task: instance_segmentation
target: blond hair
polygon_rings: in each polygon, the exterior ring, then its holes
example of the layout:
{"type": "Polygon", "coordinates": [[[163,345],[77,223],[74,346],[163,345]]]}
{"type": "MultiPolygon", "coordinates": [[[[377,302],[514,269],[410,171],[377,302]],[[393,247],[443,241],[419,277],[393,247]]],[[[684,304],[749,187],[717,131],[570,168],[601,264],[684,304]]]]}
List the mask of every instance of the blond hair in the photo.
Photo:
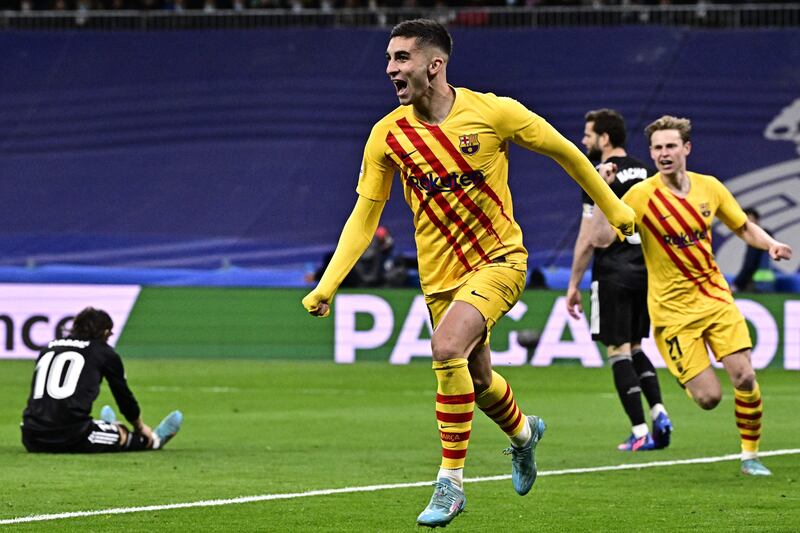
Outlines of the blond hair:
{"type": "Polygon", "coordinates": [[[654,132],[662,130],[677,130],[679,133],[684,144],[690,140],[691,126],[691,121],[686,118],[679,118],[668,115],[664,115],[647,126],[644,131],[649,143],[654,132]]]}

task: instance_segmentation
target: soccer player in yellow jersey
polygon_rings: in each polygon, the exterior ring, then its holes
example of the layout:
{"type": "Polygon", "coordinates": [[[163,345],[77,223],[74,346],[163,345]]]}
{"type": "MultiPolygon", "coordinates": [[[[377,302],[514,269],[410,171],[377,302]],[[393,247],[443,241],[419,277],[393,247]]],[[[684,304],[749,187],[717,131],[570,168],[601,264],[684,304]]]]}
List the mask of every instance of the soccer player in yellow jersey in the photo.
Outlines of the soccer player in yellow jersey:
{"type": "MultiPolygon", "coordinates": [[[[691,124],[688,119],[663,116],[645,129],[650,145],[650,153],[658,171],[654,176],[634,186],[622,198],[634,209],[648,273],[648,305],[658,348],[669,369],[701,408],[711,410],[721,401],[721,385],[710,363],[706,346],[710,348],[717,361],[721,361],[734,387],[735,417],[741,440],[742,456],[741,472],[748,475],[771,475],[770,471],[759,461],[757,456],[761,430],[762,405],[760,389],[750,359],[752,344],[744,318],[736,307],[729,287],[714,259],[711,243],[711,225],[715,215],[750,246],[768,251],[774,260],[791,259],[792,251],[788,245],[778,242],[747,217],[731,193],[715,177],[687,171],[685,162],[692,149],[690,138],[691,124]]],[[[606,223],[599,246],[614,240],[614,233],[606,223]]]]}
{"type": "Polygon", "coordinates": [[[507,382],[492,369],[488,340],[491,328],[518,300],[525,285],[527,255],[519,226],[515,221],[508,181],[509,141],[551,157],[586,190],[612,223],[627,235],[632,233],[633,211],[616,197],[582,152],[545,121],[514,100],[452,87],[447,83],[446,70],[452,47],[451,36],[441,24],[430,20],[408,20],[393,28],[386,53],[387,71],[401,105],[375,124],[367,142],[357,188],[358,197],[329,265],[316,288],[303,299],[303,305],[314,316],[326,316],[337,288],[371,241],[390,191],[395,173],[399,171],[400,187],[413,215],[421,284],[434,326],[432,341],[433,368],[437,379],[436,414],[442,449],[442,460],[432,500],[416,520],[419,524],[433,527],[447,525],[465,506],[462,478],[475,405],[499,425],[511,440],[512,480],[515,490],[523,496],[530,490],[537,474],[533,452],[546,427],[540,418],[523,415],[507,382]]]}

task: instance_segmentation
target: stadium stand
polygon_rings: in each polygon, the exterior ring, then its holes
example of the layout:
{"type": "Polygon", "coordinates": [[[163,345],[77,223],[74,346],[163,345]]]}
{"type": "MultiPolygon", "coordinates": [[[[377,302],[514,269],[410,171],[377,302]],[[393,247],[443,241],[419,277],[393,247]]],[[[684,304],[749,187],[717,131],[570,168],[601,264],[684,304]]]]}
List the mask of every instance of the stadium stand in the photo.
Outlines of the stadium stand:
{"type": "Polygon", "coordinates": [[[0,0],[0,28],[33,29],[104,29],[108,30],[201,29],[233,29],[300,26],[307,27],[389,27],[405,19],[420,17],[434,18],[453,27],[511,27],[534,28],[574,26],[659,25],[717,28],[796,27],[800,25],[800,6],[793,2],[750,3],[672,2],[665,0],[657,2],[605,2],[597,0],[580,4],[567,0],[549,1],[506,2],[472,3],[419,1],[387,2],[347,0],[341,6],[326,0],[142,0],[0,0]]]}

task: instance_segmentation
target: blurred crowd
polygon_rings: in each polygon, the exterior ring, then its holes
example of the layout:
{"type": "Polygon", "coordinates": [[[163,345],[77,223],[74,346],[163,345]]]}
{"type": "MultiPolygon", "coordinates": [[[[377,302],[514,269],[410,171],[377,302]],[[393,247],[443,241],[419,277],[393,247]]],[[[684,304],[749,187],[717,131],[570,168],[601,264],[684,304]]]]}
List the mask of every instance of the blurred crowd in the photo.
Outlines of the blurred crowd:
{"type": "MultiPolygon", "coordinates": [[[[742,0],[724,0],[712,2],[705,0],[625,0],[254,0],[253,0],[0,0],[0,10],[27,11],[53,10],[58,11],[83,10],[162,10],[179,12],[186,10],[213,12],[220,10],[230,10],[241,11],[249,9],[284,9],[298,12],[306,10],[319,10],[332,12],[344,8],[423,8],[427,9],[457,7],[571,6],[638,5],[686,5],[716,3],[727,4],[746,3],[742,0]]],[[[793,3],[788,1],[770,3],[793,3]]]]}

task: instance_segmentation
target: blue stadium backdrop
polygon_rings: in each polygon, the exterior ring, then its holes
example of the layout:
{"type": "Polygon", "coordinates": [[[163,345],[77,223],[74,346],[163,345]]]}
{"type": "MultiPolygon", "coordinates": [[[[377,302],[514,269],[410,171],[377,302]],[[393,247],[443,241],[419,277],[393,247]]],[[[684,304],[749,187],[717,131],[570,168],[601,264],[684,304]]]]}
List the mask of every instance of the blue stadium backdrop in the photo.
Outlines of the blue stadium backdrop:
{"type": "MultiPolygon", "coordinates": [[[[216,268],[224,264],[246,267],[297,264],[316,259],[334,244],[352,204],[363,144],[373,123],[397,104],[383,69],[387,30],[321,29],[273,29],[261,31],[118,32],[0,32],[0,199],[0,266],[56,264],[140,267],[216,268]]],[[[699,30],[633,27],[609,29],[454,30],[455,48],[448,76],[453,84],[515,97],[550,121],[575,142],[580,142],[585,110],[612,106],[625,114],[631,131],[630,152],[646,158],[642,126],[664,113],[691,117],[695,128],[691,169],[720,176],[746,205],[760,208],[765,226],[800,251],[800,30],[699,30]]],[[[511,177],[516,209],[534,265],[568,265],[579,216],[578,188],[549,160],[517,148],[512,156],[511,177]]],[[[414,249],[409,215],[400,195],[395,194],[383,218],[404,250],[414,249]]],[[[719,257],[726,271],[736,270],[743,250],[718,231],[719,257]]],[[[796,272],[800,255],[781,268],[796,272]]]]}

